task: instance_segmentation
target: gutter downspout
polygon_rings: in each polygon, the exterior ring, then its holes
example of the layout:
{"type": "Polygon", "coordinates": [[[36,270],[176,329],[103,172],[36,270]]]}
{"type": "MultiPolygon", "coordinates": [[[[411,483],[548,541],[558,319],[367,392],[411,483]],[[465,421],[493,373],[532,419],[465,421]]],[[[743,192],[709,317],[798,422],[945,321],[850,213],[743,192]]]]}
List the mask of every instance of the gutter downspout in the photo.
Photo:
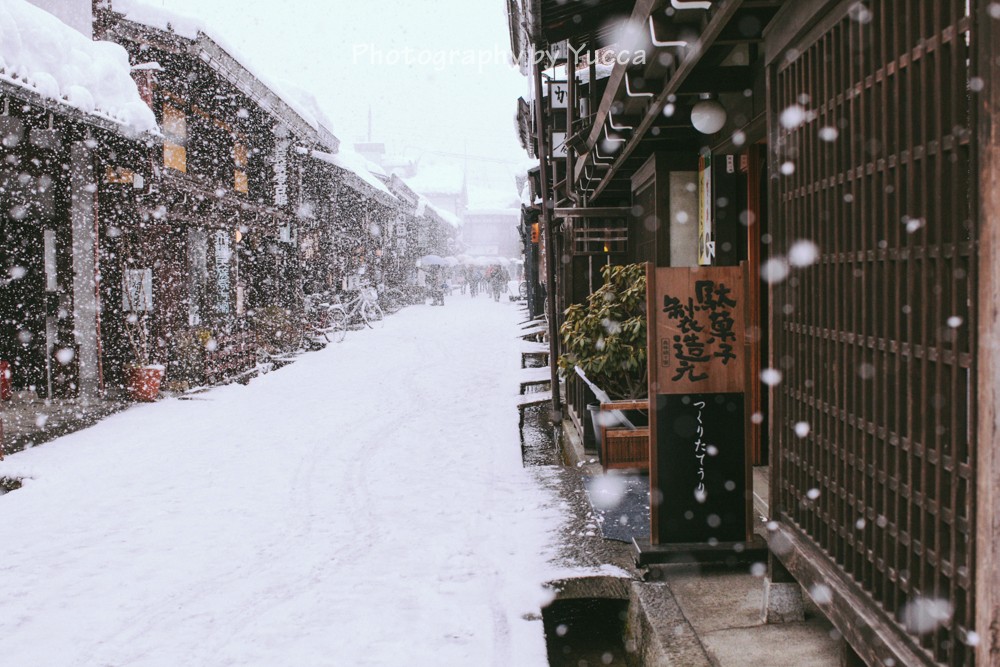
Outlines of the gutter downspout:
{"type": "Polygon", "coordinates": [[[556,260],[552,229],[552,207],[554,203],[548,189],[547,159],[549,152],[546,133],[544,129],[544,115],[540,63],[534,62],[533,70],[536,122],[542,203],[543,229],[546,247],[546,297],[548,308],[550,382],[552,391],[552,401],[551,418],[554,425],[561,425],[562,418],[557,359],[558,355],[558,330],[556,312],[555,278],[556,260]]]}

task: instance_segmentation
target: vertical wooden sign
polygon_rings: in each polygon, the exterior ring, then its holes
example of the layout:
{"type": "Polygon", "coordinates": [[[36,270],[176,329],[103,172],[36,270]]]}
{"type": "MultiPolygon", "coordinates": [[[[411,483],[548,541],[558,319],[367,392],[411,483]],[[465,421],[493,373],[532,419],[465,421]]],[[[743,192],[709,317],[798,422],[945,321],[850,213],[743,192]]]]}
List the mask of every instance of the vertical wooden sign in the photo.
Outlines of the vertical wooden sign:
{"type": "Polygon", "coordinates": [[[647,294],[650,416],[651,543],[715,543],[747,540],[750,532],[747,493],[750,475],[747,467],[745,394],[747,361],[745,325],[745,272],[743,266],[655,268],[649,265],[647,294]]]}

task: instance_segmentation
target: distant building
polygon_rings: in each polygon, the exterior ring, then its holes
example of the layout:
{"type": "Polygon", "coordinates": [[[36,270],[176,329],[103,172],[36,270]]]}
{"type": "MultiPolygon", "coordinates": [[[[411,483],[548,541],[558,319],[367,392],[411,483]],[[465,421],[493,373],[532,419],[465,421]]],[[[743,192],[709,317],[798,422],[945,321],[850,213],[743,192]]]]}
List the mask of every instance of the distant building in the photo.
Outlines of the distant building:
{"type": "Polygon", "coordinates": [[[468,192],[464,170],[456,166],[440,164],[418,164],[415,175],[407,179],[408,185],[428,199],[434,206],[442,210],[453,214],[461,220],[468,207],[468,192]]]}
{"type": "Polygon", "coordinates": [[[386,151],[384,143],[363,142],[354,144],[354,150],[368,160],[380,166],[384,166],[383,163],[386,151]]]}

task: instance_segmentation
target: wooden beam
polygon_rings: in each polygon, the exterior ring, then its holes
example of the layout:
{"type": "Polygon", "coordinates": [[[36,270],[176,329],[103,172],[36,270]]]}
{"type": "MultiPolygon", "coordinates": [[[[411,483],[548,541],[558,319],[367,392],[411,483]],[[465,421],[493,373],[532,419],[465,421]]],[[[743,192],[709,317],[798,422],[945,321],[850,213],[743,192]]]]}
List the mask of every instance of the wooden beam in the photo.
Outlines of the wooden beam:
{"type": "MultiPolygon", "coordinates": [[[[587,138],[587,144],[591,149],[597,145],[609,112],[623,86],[628,65],[617,61],[613,68],[596,114],[595,121],[587,138]]],[[[638,0],[634,8],[630,20],[637,25],[645,25],[657,0],[638,0]]],[[[578,181],[586,160],[582,158],[577,164],[573,178],[574,182],[578,181]]]]}
{"type": "Polygon", "coordinates": [[[599,196],[617,172],[623,162],[637,147],[648,130],[659,118],[671,95],[675,95],[690,73],[694,71],[703,56],[709,49],[715,39],[742,5],[743,0],[723,0],[694,46],[689,49],[688,55],[681,64],[647,110],[645,116],[629,142],[618,156],[616,161],[597,187],[593,196],[599,196]]]}
{"type": "Polygon", "coordinates": [[[596,207],[592,208],[554,208],[554,217],[575,218],[608,217],[626,216],[631,214],[631,207],[596,207]]]}
{"type": "Polygon", "coordinates": [[[821,611],[869,665],[894,664],[909,667],[936,667],[936,663],[918,646],[914,637],[907,635],[897,623],[877,605],[872,604],[871,599],[853,579],[832,563],[830,557],[798,530],[789,516],[783,514],[773,530],[768,534],[769,549],[793,577],[808,591],[822,590],[824,594],[820,599],[813,595],[821,611]]]}
{"type": "Polygon", "coordinates": [[[765,62],[768,66],[784,53],[790,44],[801,39],[809,30],[820,29],[824,32],[841,19],[844,14],[830,12],[833,6],[842,0],[797,0],[793,2],[786,2],[764,30],[765,44],[765,62]],[[817,22],[817,17],[821,17],[817,22]]]}

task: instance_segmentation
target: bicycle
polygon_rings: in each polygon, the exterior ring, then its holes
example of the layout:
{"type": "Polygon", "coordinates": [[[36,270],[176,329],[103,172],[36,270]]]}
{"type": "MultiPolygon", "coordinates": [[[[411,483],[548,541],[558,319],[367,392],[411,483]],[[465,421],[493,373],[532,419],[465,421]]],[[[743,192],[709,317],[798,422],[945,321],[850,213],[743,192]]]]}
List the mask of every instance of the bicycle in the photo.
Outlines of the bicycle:
{"type": "Polygon", "coordinates": [[[307,297],[305,303],[305,324],[303,334],[303,346],[312,349],[322,349],[329,342],[342,342],[346,336],[347,318],[342,307],[336,303],[318,302],[315,297],[307,297]]]}
{"type": "Polygon", "coordinates": [[[406,297],[404,293],[401,289],[393,287],[386,290],[380,294],[379,301],[385,312],[394,313],[401,309],[406,303],[406,297]]]}
{"type": "Polygon", "coordinates": [[[370,328],[374,328],[373,323],[380,327],[384,326],[384,312],[377,302],[378,296],[375,290],[371,288],[363,288],[357,291],[357,295],[348,299],[346,303],[342,301],[330,309],[331,313],[339,310],[343,315],[344,322],[352,322],[359,318],[370,328]]]}

